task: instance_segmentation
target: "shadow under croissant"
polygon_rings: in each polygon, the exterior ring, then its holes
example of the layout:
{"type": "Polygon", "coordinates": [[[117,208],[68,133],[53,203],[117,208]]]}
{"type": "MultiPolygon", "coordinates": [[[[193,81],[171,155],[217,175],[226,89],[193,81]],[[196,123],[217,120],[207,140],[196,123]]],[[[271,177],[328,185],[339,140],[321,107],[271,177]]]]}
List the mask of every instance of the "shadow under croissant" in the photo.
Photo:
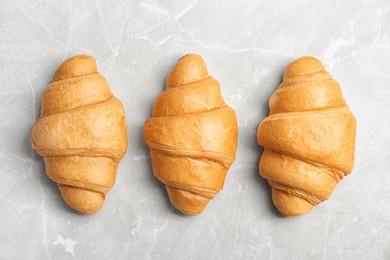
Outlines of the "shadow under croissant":
{"type": "MultiPolygon", "coordinates": [[[[32,163],[36,169],[32,173],[42,187],[42,192],[46,193],[47,192],[51,194],[47,197],[58,198],[56,204],[64,210],[73,214],[84,215],[69,207],[62,198],[56,182],[52,181],[46,174],[44,161],[42,157],[38,155],[32,147],[31,142],[31,137],[32,127],[30,127],[26,133],[21,146],[21,154],[24,154],[26,158],[31,156],[32,163]]],[[[35,118],[32,118],[34,122],[39,119],[40,115],[41,104],[42,96],[42,92],[40,93],[35,93],[35,99],[33,103],[34,104],[35,118]]],[[[57,61],[52,63],[57,65],[57,61]]]]}
{"type": "MultiPolygon", "coordinates": [[[[254,162],[254,165],[256,165],[254,172],[255,177],[258,181],[261,187],[258,187],[262,190],[266,191],[267,200],[269,209],[272,209],[272,214],[279,218],[284,218],[284,217],[277,209],[273,202],[272,197],[272,188],[269,184],[268,181],[260,176],[260,169],[259,167],[260,159],[264,151],[264,148],[257,143],[257,135],[256,136],[252,138],[254,138],[256,142],[250,142],[254,144],[253,147],[254,152],[259,155],[256,162],[254,162]]],[[[256,131],[253,131],[257,134],[258,127],[260,123],[264,118],[268,116],[270,112],[268,104],[268,98],[266,101],[262,102],[260,106],[261,106],[260,111],[263,111],[263,113],[254,130],[256,131]]],[[[283,76],[282,75],[278,81],[278,83],[282,82],[283,78],[283,76]]],[[[274,88],[271,93],[272,93],[276,90],[274,88]]]]}
{"type": "Polygon", "coordinates": [[[266,192],[262,193],[267,197],[266,202],[267,200],[267,207],[271,209],[272,209],[272,214],[279,218],[284,218],[284,217],[276,208],[272,200],[272,189],[267,180],[261,177],[259,173],[259,165],[260,159],[264,150],[263,147],[259,147],[258,151],[259,156],[257,157],[257,161],[254,163],[257,165],[254,169],[254,178],[258,181],[259,185],[259,189],[266,192]]]}
{"type": "MultiPolygon", "coordinates": [[[[34,170],[33,173],[41,186],[42,186],[42,192],[46,194],[46,196],[44,197],[56,198],[56,206],[57,206],[63,210],[73,214],[82,215],[84,215],[83,214],[73,209],[66,204],[61,195],[60,191],[57,186],[57,183],[53,181],[46,175],[45,168],[44,160],[34,152],[34,155],[32,159],[35,166],[34,167],[38,168],[38,170],[34,170]]],[[[30,138],[26,138],[29,139],[25,141],[25,143],[30,144],[30,138]]]]}
{"type": "MultiPolygon", "coordinates": [[[[142,124],[138,125],[136,135],[138,135],[137,142],[137,149],[142,151],[142,155],[149,159],[144,161],[145,163],[145,167],[143,167],[149,175],[150,178],[147,179],[150,180],[149,186],[151,184],[154,188],[155,191],[160,190],[163,195],[163,199],[160,201],[164,203],[166,208],[176,215],[182,217],[186,217],[188,216],[181,212],[173,206],[170,200],[167,189],[163,183],[155,177],[152,166],[149,147],[147,145],[144,138],[144,121],[142,124]]],[[[166,76],[171,69],[167,69],[166,71],[160,71],[160,76],[161,84],[157,84],[161,86],[157,93],[161,93],[165,90],[166,80],[166,76]]],[[[152,117],[153,105],[155,98],[160,94],[156,94],[156,96],[151,99],[148,105],[149,109],[145,111],[150,111],[145,119],[152,117]]],[[[165,61],[163,66],[159,64],[155,64],[157,68],[170,68],[173,67],[176,62],[175,60],[170,66],[166,66],[165,61]]],[[[130,140],[130,131],[128,131],[129,136],[129,140],[130,140]]],[[[133,134],[131,137],[132,138],[135,136],[133,134]]]]}
{"type": "MultiPolygon", "coordinates": [[[[128,134],[129,140],[131,140],[130,137],[137,141],[136,145],[138,150],[142,151],[141,153],[144,157],[149,159],[143,161],[144,166],[141,168],[145,169],[145,174],[148,174],[149,178],[146,179],[150,182],[145,185],[155,187],[152,189],[156,191],[161,190],[164,197],[165,198],[160,201],[164,203],[166,208],[168,208],[178,215],[184,215],[174,208],[170,202],[168,195],[165,188],[165,185],[158,180],[154,175],[150,156],[150,152],[148,146],[147,146],[143,136],[144,126],[143,122],[138,125],[135,134],[129,129],[128,134]],[[138,135],[138,138],[134,138],[134,135],[138,135]]],[[[152,111],[152,105],[150,105],[150,111],[152,111]]]]}
{"type": "MultiPolygon", "coordinates": [[[[163,195],[163,199],[160,201],[164,203],[166,208],[176,215],[182,217],[186,217],[186,215],[181,212],[173,206],[171,202],[166,188],[164,184],[155,177],[153,172],[149,149],[146,144],[144,140],[143,136],[137,139],[141,141],[139,141],[139,147],[143,150],[143,154],[150,159],[146,160],[145,161],[145,165],[146,171],[149,175],[151,177],[147,179],[151,182],[147,185],[152,185],[156,191],[161,190],[163,195]]],[[[143,126],[142,124],[141,129],[140,133],[143,133],[143,126]]]]}

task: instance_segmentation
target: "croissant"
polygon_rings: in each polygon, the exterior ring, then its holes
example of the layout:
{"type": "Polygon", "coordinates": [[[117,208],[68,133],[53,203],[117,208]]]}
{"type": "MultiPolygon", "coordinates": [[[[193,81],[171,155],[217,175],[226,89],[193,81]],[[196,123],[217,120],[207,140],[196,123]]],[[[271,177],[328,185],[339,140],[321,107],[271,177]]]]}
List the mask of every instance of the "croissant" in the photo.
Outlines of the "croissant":
{"type": "Polygon", "coordinates": [[[107,80],[98,72],[96,62],[92,56],[80,55],[69,59],[62,63],[55,73],[53,81],[42,94],[42,101],[41,116],[34,125],[31,136],[32,145],[39,155],[43,156],[48,177],[56,182],[63,198],[68,205],[78,211],[85,214],[92,214],[96,212],[102,207],[106,194],[113,186],[115,182],[117,167],[119,162],[125,154],[127,147],[127,128],[125,120],[125,115],[122,103],[111,93],[107,80]]]}
{"type": "Polygon", "coordinates": [[[356,120],[343,98],[340,86],[326,71],[320,61],[313,57],[301,57],[289,65],[285,71],[283,81],[269,100],[270,115],[262,121],[258,128],[257,139],[259,144],[265,148],[260,161],[260,175],[267,180],[272,188],[272,199],[276,207],[284,216],[289,217],[307,213],[316,205],[330,197],[336,186],[342,178],[352,172],[354,161],[356,126],[356,120]]]}
{"type": "Polygon", "coordinates": [[[237,144],[238,127],[235,111],[226,104],[222,97],[218,81],[210,76],[205,63],[201,56],[193,54],[184,55],[169,74],[166,83],[166,90],[156,98],[153,108],[153,117],[145,121],[144,129],[144,137],[150,151],[154,175],[164,184],[171,202],[178,210],[187,215],[195,215],[203,212],[209,202],[223,187],[227,171],[234,161],[237,144]]]}

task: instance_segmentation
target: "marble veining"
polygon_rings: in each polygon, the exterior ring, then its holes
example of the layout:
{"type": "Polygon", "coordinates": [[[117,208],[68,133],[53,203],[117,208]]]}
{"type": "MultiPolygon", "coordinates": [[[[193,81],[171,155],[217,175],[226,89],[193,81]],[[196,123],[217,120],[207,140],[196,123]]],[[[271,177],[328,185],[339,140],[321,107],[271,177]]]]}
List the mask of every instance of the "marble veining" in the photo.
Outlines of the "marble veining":
{"type": "Polygon", "coordinates": [[[76,1],[18,1],[2,0],[0,4],[0,160],[1,164],[0,205],[0,259],[390,259],[390,179],[388,171],[390,167],[390,109],[388,105],[390,96],[390,3],[384,0],[364,1],[251,1],[158,1],[154,0],[132,1],[108,1],[98,0],[76,1]],[[258,123],[268,114],[268,98],[280,83],[285,68],[293,59],[304,55],[313,55],[321,59],[329,72],[341,84],[344,97],[358,121],[355,170],[340,183],[329,200],[319,205],[309,214],[290,219],[282,218],[272,204],[269,184],[258,175],[258,162],[263,149],[255,142],[258,123]],[[52,79],[55,70],[64,59],[82,53],[96,57],[99,70],[107,79],[114,94],[122,100],[126,111],[129,140],[128,151],[119,166],[115,187],[108,193],[104,208],[95,215],[85,216],[77,213],[65,205],[55,184],[46,176],[42,158],[31,148],[30,139],[31,128],[40,115],[41,95],[52,79]],[[164,186],[153,176],[149,152],[143,140],[143,122],[150,117],[154,98],[165,89],[165,76],[179,58],[186,53],[199,53],[205,59],[211,75],[220,81],[224,99],[237,113],[239,125],[239,143],[236,160],[228,173],[224,188],[209,205],[202,215],[187,218],[170,205],[164,186]]]}

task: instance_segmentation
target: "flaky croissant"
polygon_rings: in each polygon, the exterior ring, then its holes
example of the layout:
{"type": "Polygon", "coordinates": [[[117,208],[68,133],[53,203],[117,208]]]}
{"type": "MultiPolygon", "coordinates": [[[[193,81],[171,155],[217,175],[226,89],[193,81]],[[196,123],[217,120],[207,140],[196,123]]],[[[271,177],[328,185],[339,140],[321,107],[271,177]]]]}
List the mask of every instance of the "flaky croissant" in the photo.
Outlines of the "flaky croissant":
{"type": "Polygon", "coordinates": [[[283,81],[269,100],[270,115],[262,121],[258,128],[257,139],[259,144],[265,148],[260,161],[260,175],[267,179],[272,189],[272,198],[275,205],[283,215],[289,217],[307,213],[316,205],[329,198],[339,181],[345,176],[352,172],[354,161],[356,126],[356,120],[343,98],[340,86],[326,71],[320,61],[313,57],[302,57],[290,64],[285,71],[283,81]]]}
{"type": "Polygon", "coordinates": [[[113,186],[115,182],[117,167],[119,162],[125,154],[127,147],[127,129],[124,110],[122,104],[111,92],[107,81],[97,70],[96,61],[92,56],[80,55],[69,59],[62,63],[55,73],[53,81],[46,89],[42,96],[41,116],[32,129],[31,140],[33,148],[44,158],[47,175],[57,183],[63,198],[69,206],[85,214],[92,214],[96,212],[102,207],[106,194],[113,186]]]}
{"type": "Polygon", "coordinates": [[[183,57],[169,73],[166,83],[166,90],[155,99],[153,110],[153,117],[146,121],[144,127],[144,138],[150,149],[153,170],[156,177],[165,184],[171,203],[180,211],[188,215],[195,215],[203,212],[208,203],[223,187],[227,171],[234,161],[237,144],[238,129],[236,116],[234,110],[224,103],[221,93],[219,83],[209,75],[203,59],[198,55],[190,54],[183,57]]]}

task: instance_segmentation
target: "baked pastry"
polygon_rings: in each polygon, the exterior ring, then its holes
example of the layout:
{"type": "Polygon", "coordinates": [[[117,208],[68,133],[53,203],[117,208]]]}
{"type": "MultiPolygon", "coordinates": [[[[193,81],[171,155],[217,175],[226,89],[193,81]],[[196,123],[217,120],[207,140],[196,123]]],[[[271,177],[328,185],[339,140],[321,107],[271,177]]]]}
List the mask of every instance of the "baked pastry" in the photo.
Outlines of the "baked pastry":
{"type": "Polygon", "coordinates": [[[257,137],[258,143],[265,148],[260,161],[260,175],[267,179],[272,189],[272,198],[275,205],[283,215],[289,217],[307,213],[316,205],[329,198],[339,181],[345,176],[352,172],[354,161],[356,126],[356,120],[343,98],[340,86],[326,71],[320,61],[313,57],[301,57],[289,65],[285,71],[283,81],[269,100],[270,115],[261,122],[258,129],[257,137]]]}
{"type": "Polygon", "coordinates": [[[184,214],[195,215],[203,212],[209,201],[222,189],[227,171],[234,161],[237,144],[238,129],[236,115],[233,109],[224,103],[218,81],[211,77],[208,73],[206,65],[200,55],[188,54],[183,57],[169,73],[166,83],[166,90],[156,98],[153,108],[153,117],[146,121],[144,127],[144,138],[150,149],[153,171],[156,177],[165,184],[171,203],[184,214]]]}
{"type": "Polygon", "coordinates": [[[97,70],[96,60],[92,57],[85,55],[78,55],[63,62],[55,73],[53,81],[46,89],[42,96],[41,116],[32,129],[31,140],[33,148],[44,158],[47,175],[57,183],[63,198],[68,205],[76,210],[85,214],[92,214],[96,212],[102,207],[106,194],[113,186],[115,182],[117,167],[119,162],[125,154],[127,147],[127,129],[123,105],[111,92],[107,81],[97,70]]]}

